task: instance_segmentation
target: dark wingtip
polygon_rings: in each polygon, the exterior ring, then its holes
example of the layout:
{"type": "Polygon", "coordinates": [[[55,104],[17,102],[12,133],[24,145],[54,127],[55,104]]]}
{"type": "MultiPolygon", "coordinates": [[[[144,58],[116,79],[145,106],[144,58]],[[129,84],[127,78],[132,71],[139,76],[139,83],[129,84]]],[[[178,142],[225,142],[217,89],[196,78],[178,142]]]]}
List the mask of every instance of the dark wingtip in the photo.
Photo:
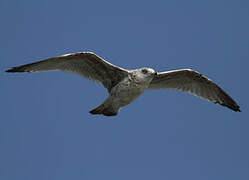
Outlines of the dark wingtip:
{"type": "Polygon", "coordinates": [[[242,111],[238,108],[234,109],[236,108],[231,109],[233,108],[229,108],[236,112],[240,112],[242,111]]]}
{"type": "Polygon", "coordinates": [[[236,104],[235,106],[231,107],[230,108],[236,112],[241,112],[240,108],[241,107],[236,104]]]}
{"type": "Polygon", "coordinates": [[[226,106],[232,110],[236,112],[241,112],[240,108],[241,107],[237,105],[233,106],[230,106],[224,105],[226,106]]]}
{"type": "Polygon", "coordinates": [[[13,67],[13,68],[7,70],[4,72],[9,72],[7,73],[12,72],[10,73],[17,72],[27,72],[25,71],[24,71],[17,67],[13,67]]]}
{"type": "Polygon", "coordinates": [[[13,69],[9,69],[4,72],[13,72],[13,69]]]}
{"type": "Polygon", "coordinates": [[[238,106],[237,103],[232,100],[232,102],[230,103],[223,103],[215,102],[213,103],[217,103],[232,110],[236,112],[241,112],[239,104],[238,106]]]}
{"type": "Polygon", "coordinates": [[[240,107],[238,107],[238,108],[233,111],[237,112],[241,112],[240,107]]]}

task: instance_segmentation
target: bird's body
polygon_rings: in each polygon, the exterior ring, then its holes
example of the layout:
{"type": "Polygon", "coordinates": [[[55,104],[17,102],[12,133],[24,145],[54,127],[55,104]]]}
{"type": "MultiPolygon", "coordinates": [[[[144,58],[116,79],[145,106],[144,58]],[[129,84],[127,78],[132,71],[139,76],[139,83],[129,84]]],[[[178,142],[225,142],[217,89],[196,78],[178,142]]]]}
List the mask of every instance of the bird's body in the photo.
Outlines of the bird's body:
{"type": "Polygon", "coordinates": [[[148,76],[144,77],[140,70],[130,70],[128,76],[127,76],[111,89],[109,96],[104,103],[99,106],[95,109],[91,111],[90,112],[94,114],[100,114],[104,112],[107,112],[103,115],[116,115],[121,107],[128,105],[141,95],[149,86],[150,83],[155,73],[155,71],[151,69],[147,68],[147,69],[151,70],[151,72],[148,76]]]}
{"type": "Polygon", "coordinates": [[[122,107],[129,104],[133,101],[139,96],[142,94],[145,89],[143,85],[138,84],[132,81],[128,78],[126,78],[123,80],[114,87],[113,87],[111,91],[110,96],[117,101],[118,105],[118,106],[122,107]]]}
{"type": "Polygon", "coordinates": [[[105,101],[96,108],[90,111],[91,114],[102,114],[108,116],[117,115],[121,107],[128,105],[138,97],[146,90],[151,89],[169,89],[185,91],[215,103],[218,103],[235,111],[240,111],[240,109],[236,102],[219,87],[209,79],[197,72],[190,69],[184,69],[158,73],[154,70],[150,68],[143,68],[131,70],[127,70],[111,64],[93,53],[87,52],[82,52],[78,53],[68,54],[29,64],[13,68],[5,72],[35,72],[57,70],[68,72],[75,73],[97,82],[101,82],[108,91],[109,95],[105,101]]]}

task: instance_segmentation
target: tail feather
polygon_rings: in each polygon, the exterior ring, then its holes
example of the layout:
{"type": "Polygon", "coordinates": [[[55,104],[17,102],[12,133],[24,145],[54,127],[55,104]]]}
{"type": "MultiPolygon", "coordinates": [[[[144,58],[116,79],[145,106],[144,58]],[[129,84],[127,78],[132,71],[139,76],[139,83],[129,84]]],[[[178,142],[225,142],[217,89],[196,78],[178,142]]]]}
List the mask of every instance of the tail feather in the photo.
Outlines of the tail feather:
{"type": "Polygon", "coordinates": [[[118,112],[117,111],[113,111],[113,108],[111,107],[107,107],[105,108],[104,106],[100,106],[90,111],[91,114],[95,115],[99,114],[102,114],[106,116],[114,116],[118,114],[118,112]]]}
{"type": "Polygon", "coordinates": [[[90,113],[93,114],[102,114],[102,113],[104,109],[105,108],[103,104],[102,104],[96,108],[91,110],[90,113]]]}
{"type": "Polygon", "coordinates": [[[107,101],[106,101],[100,105],[96,108],[90,111],[89,113],[94,114],[92,115],[102,114],[106,116],[114,116],[118,114],[118,110],[117,110],[107,101]]]}

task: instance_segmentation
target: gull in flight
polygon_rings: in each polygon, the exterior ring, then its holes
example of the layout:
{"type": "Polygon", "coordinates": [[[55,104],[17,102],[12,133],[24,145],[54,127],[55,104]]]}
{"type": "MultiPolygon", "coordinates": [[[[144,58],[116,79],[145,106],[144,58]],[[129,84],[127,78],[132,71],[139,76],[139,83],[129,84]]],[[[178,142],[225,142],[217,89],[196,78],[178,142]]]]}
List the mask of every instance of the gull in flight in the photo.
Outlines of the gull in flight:
{"type": "Polygon", "coordinates": [[[104,87],[108,90],[109,95],[104,102],[94,109],[89,112],[92,114],[98,114],[108,116],[113,116],[118,114],[120,108],[129,104],[142,94],[145,90],[164,89],[178,90],[187,92],[204,99],[227,107],[235,111],[240,111],[240,108],[234,100],[217,85],[209,79],[196,71],[189,69],[184,69],[162,72],[157,72],[151,68],[142,68],[130,70],[124,69],[114,65],[106,61],[92,52],[79,52],[77,53],[67,54],[32,63],[15,67],[6,71],[7,72],[37,72],[58,70],[77,74],[94,81],[102,83],[104,87]]]}

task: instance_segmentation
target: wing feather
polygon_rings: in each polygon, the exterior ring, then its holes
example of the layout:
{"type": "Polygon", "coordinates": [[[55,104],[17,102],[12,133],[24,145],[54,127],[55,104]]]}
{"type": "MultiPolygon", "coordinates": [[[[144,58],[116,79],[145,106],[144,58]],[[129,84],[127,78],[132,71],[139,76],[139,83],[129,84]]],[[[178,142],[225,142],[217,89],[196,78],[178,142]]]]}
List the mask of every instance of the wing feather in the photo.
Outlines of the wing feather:
{"type": "Polygon", "coordinates": [[[161,72],[157,73],[157,74],[151,82],[149,88],[147,89],[169,89],[183,91],[190,93],[207,100],[227,107],[235,111],[240,111],[240,108],[234,100],[223,90],[211,80],[197,72],[190,69],[179,69],[181,70],[176,70],[165,72],[161,72]]]}
{"type": "Polygon", "coordinates": [[[32,63],[12,68],[5,72],[34,72],[51,71],[58,70],[77,74],[97,82],[101,82],[109,91],[120,81],[128,74],[127,70],[123,69],[108,62],[93,53],[89,52],[81,52],[77,53],[67,54],[51,58],[37,62],[32,63]]]}

